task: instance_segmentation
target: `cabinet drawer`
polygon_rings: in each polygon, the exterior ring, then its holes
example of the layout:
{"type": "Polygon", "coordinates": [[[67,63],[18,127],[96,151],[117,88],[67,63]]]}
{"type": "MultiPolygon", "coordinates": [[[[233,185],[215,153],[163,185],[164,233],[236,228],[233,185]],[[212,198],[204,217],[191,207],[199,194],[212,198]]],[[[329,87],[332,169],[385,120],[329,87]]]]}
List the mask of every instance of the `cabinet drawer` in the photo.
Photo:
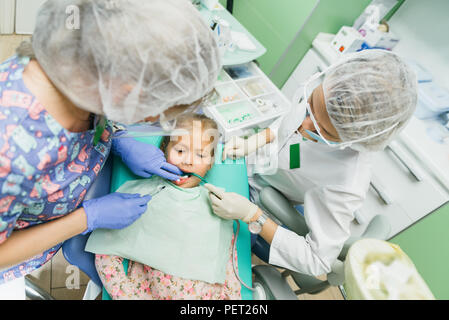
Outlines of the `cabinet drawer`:
{"type": "MultiPolygon", "coordinates": [[[[380,192],[376,192],[375,188],[370,188],[370,197],[375,197],[377,201],[367,199],[363,209],[363,216],[370,217],[378,213],[387,212],[389,217],[396,229],[400,228],[404,228],[431,212],[449,200],[448,194],[441,189],[427,170],[415,163],[411,157],[407,157],[407,161],[411,168],[419,169],[418,179],[404,164],[389,147],[384,150],[374,155],[373,159],[372,180],[373,184],[379,186],[380,192]],[[403,223],[395,220],[403,219],[403,223]]],[[[407,155],[407,153],[403,147],[400,151],[407,155]]]]}

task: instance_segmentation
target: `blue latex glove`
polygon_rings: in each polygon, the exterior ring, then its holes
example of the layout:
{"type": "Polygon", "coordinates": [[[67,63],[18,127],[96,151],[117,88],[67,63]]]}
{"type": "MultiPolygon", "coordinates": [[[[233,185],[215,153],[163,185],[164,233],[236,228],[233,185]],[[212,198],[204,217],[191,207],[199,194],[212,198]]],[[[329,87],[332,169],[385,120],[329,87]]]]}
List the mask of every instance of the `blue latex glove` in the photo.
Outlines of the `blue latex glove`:
{"type": "Polygon", "coordinates": [[[155,174],[165,179],[172,180],[177,180],[181,178],[182,172],[179,168],[171,164],[167,163],[164,154],[160,149],[153,145],[144,143],[131,138],[114,138],[112,144],[112,152],[121,157],[122,160],[133,173],[144,178],[148,178],[155,174]]]}
{"type": "Polygon", "coordinates": [[[81,234],[85,234],[99,228],[112,229],[121,229],[130,225],[142,215],[147,210],[147,203],[152,199],[151,195],[142,196],[139,194],[134,194],[120,193],[116,192],[96,199],[87,200],[83,202],[82,207],[84,208],[87,218],[87,229],[81,234]]]}

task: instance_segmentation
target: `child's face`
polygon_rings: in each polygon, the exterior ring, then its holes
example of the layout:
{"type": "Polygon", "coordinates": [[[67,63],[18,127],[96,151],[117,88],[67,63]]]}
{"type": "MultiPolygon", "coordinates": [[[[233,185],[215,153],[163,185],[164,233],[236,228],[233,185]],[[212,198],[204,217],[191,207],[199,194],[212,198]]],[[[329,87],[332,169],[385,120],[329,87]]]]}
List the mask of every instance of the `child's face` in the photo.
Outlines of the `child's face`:
{"type": "MultiPolygon", "coordinates": [[[[167,146],[166,151],[167,162],[176,166],[186,173],[194,173],[204,177],[211,168],[214,160],[213,153],[214,144],[209,140],[209,136],[206,135],[200,130],[193,130],[193,134],[191,133],[181,136],[172,138],[167,146]]],[[[186,175],[181,178],[179,182],[173,182],[177,185],[183,188],[189,188],[196,187],[201,182],[199,178],[186,175]]]]}

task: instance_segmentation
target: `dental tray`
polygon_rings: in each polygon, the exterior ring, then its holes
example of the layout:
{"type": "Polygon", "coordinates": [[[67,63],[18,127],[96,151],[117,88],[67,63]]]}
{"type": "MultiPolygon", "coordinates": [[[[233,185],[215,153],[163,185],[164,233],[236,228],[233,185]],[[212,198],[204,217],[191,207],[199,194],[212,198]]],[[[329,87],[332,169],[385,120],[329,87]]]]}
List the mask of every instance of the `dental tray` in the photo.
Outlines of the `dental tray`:
{"type": "Polygon", "coordinates": [[[220,131],[226,141],[231,137],[237,135],[244,135],[251,131],[250,129],[258,129],[265,128],[273,121],[287,112],[290,107],[290,103],[280,91],[258,67],[252,62],[241,65],[224,67],[219,74],[213,93],[202,103],[203,111],[206,115],[214,119],[217,123],[220,131]]]}

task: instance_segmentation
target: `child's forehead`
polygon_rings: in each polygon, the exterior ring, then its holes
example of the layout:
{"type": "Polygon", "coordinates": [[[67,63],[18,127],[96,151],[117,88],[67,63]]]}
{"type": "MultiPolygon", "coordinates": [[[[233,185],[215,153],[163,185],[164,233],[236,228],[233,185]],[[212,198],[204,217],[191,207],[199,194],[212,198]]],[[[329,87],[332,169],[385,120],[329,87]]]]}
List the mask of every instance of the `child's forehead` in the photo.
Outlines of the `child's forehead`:
{"type": "Polygon", "coordinates": [[[210,139],[211,138],[206,136],[201,133],[197,133],[193,134],[190,131],[189,134],[184,135],[180,136],[174,136],[170,137],[170,142],[173,144],[178,144],[183,145],[189,147],[193,144],[193,145],[197,144],[198,146],[201,142],[201,148],[203,148],[209,144],[211,143],[210,139]]]}
{"type": "Polygon", "coordinates": [[[193,136],[192,132],[188,131],[190,132],[186,132],[186,134],[177,136],[171,136],[170,138],[170,142],[175,143],[180,143],[184,142],[186,143],[190,141],[193,137],[193,136]]]}

